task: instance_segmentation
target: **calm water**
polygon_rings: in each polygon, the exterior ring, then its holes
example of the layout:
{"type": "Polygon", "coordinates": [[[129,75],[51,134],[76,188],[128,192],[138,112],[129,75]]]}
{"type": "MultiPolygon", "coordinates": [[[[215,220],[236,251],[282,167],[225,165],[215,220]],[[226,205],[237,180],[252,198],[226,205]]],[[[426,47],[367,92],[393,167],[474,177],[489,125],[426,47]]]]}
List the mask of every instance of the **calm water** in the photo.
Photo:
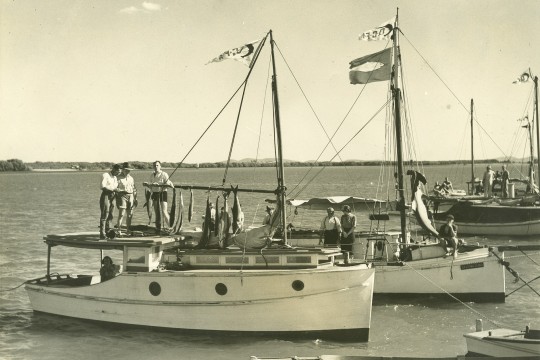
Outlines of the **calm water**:
{"type": "MultiPolygon", "coordinates": [[[[105,357],[123,359],[181,358],[186,359],[249,359],[249,355],[266,356],[312,356],[324,354],[396,356],[449,356],[462,355],[467,351],[462,333],[473,331],[479,313],[507,328],[522,329],[529,323],[540,325],[540,303],[536,294],[526,287],[510,296],[504,304],[467,304],[472,310],[456,302],[442,303],[427,299],[373,306],[370,343],[345,343],[308,340],[289,340],[260,337],[221,336],[139,328],[122,328],[32,313],[25,290],[21,287],[13,291],[0,291],[0,358],[15,359],[92,359],[105,357]]],[[[46,248],[41,240],[44,235],[57,232],[97,231],[99,212],[99,190],[100,172],[65,172],[60,173],[0,174],[0,289],[13,288],[28,279],[44,275],[46,271],[46,248]]],[[[289,192],[299,199],[315,196],[346,195],[387,198],[377,187],[379,169],[375,167],[346,168],[326,168],[299,196],[291,190],[306,172],[306,168],[286,168],[289,192]]],[[[99,267],[99,252],[65,248],[53,248],[51,272],[70,273],[98,272],[99,267]]],[[[274,189],[275,169],[231,169],[226,183],[261,189],[274,189]]],[[[184,183],[213,185],[222,184],[223,169],[191,169],[177,172],[172,181],[184,183]]],[[[506,254],[512,266],[528,281],[540,275],[540,255],[530,252],[532,260],[518,253],[506,254]]],[[[259,224],[263,219],[266,195],[241,194],[241,201],[247,223],[259,224]]],[[[468,167],[427,167],[424,171],[432,183],[450,173],[456,189],[470,177],[468,167]]],[[[482,244],[540,244],[540,239],[470,238],[467,242],[478,242],[482,244]]],[[[319,212],[301,213],[288,219],[298,226],[316,226],[324,214],[319,212]]],[[[200,226],[207,194],[199,190],[195,195],[195,214],[192,226],[200,226]]],[[[147,222],[146,210],[142,208],[145,199],[141,199],[134,220],[134,224],[147,222]]],[[[133,175],[139,187],[150,173],[134,171],[133,175]]],[[[513,284],[511,276],[507,276],[507,294],[521,285],[513,284]]],[[[366,215],[359,214],[361,229],[370,226],[366,215]]],[[[313,310],[314,316],[324,316],[324,308],[313,310]]],[[[540,293],[540,280],[531,285],[540,293]]],[[[189,196],[184,192],[186,207],[189,196]]],[[[485,328],[493,325],[484,320],[485,328]]],[[[210,197],[215,201],[215,192],[210,197]]]]}

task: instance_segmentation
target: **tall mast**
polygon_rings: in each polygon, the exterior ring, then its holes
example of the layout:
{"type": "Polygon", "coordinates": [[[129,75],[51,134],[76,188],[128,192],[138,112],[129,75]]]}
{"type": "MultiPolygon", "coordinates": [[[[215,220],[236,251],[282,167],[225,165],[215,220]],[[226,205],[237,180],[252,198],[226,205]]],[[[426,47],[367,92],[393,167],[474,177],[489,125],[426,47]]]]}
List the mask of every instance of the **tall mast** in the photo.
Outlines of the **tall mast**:
{"type": "Polygon", "coordinates": [[[471,186],[470,195],[474,194],[475,186],[474,164],[474,144],[473,119],[474,119],[473,115],[474,103],[472,98],[471,100],[471,112],[470,110],[471,116],[471,125],[470,123],[471,129],[471,186]]]}
{"type": "MultiPolygon", "coordinates": [[[[538,165],[538,171],[540,174],[540,126],[539,122],[538,103],[538,76],[534,76],[535,96],[535,110],[534,114],[536,118],[536,129],[537,145],[538,159],[537,157],[538,165]]],[[[539,190],[540,188],[540,176],[538,176],[539,186],[539,190]]],[[[532,177],[531,179],[531,185],[534,184],[532,177]]],[[[530,74],[530,69],[529,72],[530,74]]]]}
{"type": "Polygon", "coordinates": [[[402,137],[400,103],[401,93],[400,93],[398,77],[399,73],[398,68],[399,64],[398,51],[398,10],[397,8],[396,19],[393,30],[393,67],[392,71],[393,75],[393,80],[392,89],[394,105],[394,115],[396,134],[397,167],[398,167],[397,175],[398,191],[398,208],[400,212],[400,222],[401,226],[402,242],[406,242],[407,233],[406,218],[406,208],[404,188],[403,150],[402,137]]]}
{"type": "Polygon", "coordinates": [[[273,70],[272,81],[272,89],[275,120],[278,160],[278,187],[277,191],[278,193],[280,210],[282,227],[283,241],[287,244],[287,235],[285,206],[286,190],[284,178],[284,169],[282,147],[281,126],[280,121],[280,117],[278,95],[277,81],[274,51],[274,43],[272,33],[272,29],[269,32],[270,38],[272,66],[273,70]]]}

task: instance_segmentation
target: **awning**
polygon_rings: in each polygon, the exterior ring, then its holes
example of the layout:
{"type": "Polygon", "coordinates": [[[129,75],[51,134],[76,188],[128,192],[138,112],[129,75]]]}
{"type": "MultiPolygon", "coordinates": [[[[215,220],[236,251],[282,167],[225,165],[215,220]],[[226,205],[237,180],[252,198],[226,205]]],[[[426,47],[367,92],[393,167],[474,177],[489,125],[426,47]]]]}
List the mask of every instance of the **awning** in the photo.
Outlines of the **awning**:
{"type": "MultiPolygon", "coordinates": [[[[325,210],[329,207],[333,207],[335,210],[340,211],[344,205],[349,205],[353,211],[367,210],[371,210],[375,207],[380,207],[386,203],[386,201],[375,199],[350,196],[332,196],[330,197],[320,197],[304,200],[290,199],[286,201],[288,205],[291,205],[295,207],[311,210],[325,210]]],[[[273,199],[267,199],[266,201],[270,203],[274,203],[277,201],[273,199]]]]}

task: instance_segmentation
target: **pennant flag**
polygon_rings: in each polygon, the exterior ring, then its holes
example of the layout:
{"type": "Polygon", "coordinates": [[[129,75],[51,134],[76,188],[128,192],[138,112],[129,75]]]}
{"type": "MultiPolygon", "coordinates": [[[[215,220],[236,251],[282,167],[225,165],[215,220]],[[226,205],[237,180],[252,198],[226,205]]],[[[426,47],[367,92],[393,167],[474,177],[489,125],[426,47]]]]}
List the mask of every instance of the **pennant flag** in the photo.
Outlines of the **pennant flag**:
{"type": "Polygon", "coordinates": [[[518,83],[522,83],[527,82],[530,80],[531,76],[530,72],[526,71],[525,71],[514,81],[513,82],[514,84],[518,83]]]}
{"type": "Polygon", "coordinates": [[[256,41],[224,52],[207,63],[208,64],[215,62],[220,62],[227,59],[233,59],[241,62],[246,65],[250,67],[253,59],[258,52],[263,39],[256,41]]]}
{"type": "Polygon", "coordinates": [[[366,31],[359,35],[359,40],[367,41],[388,40],[391,36],[393,32],[396,19],[395,15],[393,18],[385,22],[378,27],[370,30],[366,31]]]}
{"type": "Polygon", "coordinates": [[[359,58],[350,62],[350,67],[349,78],[351,84],[366,84],[372,82],[390,80],[392,71],[391,62],[391,47],[382,51],[359,58]]]}

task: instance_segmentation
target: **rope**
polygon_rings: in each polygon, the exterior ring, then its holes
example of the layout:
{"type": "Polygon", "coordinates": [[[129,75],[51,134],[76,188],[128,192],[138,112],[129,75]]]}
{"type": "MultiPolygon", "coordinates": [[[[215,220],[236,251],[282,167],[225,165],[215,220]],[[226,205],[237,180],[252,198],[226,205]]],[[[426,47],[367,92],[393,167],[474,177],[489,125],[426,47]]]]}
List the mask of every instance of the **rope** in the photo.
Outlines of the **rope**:
{"type": "MultiPolygon", "coordinates": [[[[519,273],[511,268],[509,262],[502,259],[493,251],[490,252],[499,260],[499,261],[515,278],[515,282],[517,282],[520,280],[524,283],[526,284],[521,287],[525,286],[529,287],[532,291],[540,297],[540,293],[538,292],[528,284],[531,283],[526,281],[519,275],[519,273]]],[[[509,294],[505,296],[507,297],[511,294],[509,294]]]]}
{"type": "Polygon", "coordinates": [[[408,264],[409,263],[404,262],[403,264],[412,270],[436,287],[455,300],[459,303],[467,308],[472,312],[498,327],[503,327],[502,325],[497,322],[493,320],[492,320],[485,315],[474,309],[470,306],[463,302],[453,295],[441,287],[433,281],[420,272],[415,269],[408,264]]]}
{"type": "Polygon", "coordinates": [[[4,292],[11,291],[15,290],[25,284],[27,282],[24,282],[19,285],[13,288],[5,289],[0,290],[0,292],[4,292]]]}

